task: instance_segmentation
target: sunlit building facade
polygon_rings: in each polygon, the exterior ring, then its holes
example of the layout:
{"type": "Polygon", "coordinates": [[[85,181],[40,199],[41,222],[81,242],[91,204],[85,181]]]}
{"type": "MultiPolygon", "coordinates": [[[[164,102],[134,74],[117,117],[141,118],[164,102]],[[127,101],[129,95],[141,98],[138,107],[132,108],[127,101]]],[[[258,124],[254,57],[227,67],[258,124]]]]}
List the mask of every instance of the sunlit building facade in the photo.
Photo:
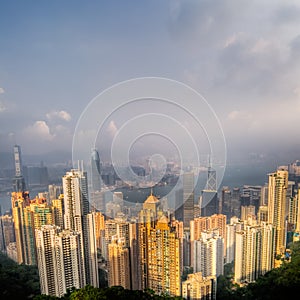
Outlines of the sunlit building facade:
{"type": "Polygon", "coordinates": [[[184,299],[195,300],[203,299],[208,300],[215,300],[216,298],[216,277],[214,276],[210,276],[204,277],[201,272],[199,272],[192,274],[188,274],[187,280],[183,281],[182,284],[182,296],[184,299]]]}
{"type": "Polygon", "coordinates": [[[40,280],[41,294],[49,295],[58,297],[62,297],[68,290],[74,287],[78,289],[85,287],[85,273],[83,267],[81,252],[81,247],[80,234],[70,230],[61,230],[60,227],[53,225],[45,225],[36,230],[36,239],[37,257],[40,280]]]}
{"type": "Polygon", "coordinates": [[[288,170],[277,170],[276,172],[269,174],[268,197],[268,223],[274,224],[275,232],[275,249],[276,255],[281,255],[284,253],[286,246],[286,221],[287,213],[286,193],[288,186],[288,170]]]}

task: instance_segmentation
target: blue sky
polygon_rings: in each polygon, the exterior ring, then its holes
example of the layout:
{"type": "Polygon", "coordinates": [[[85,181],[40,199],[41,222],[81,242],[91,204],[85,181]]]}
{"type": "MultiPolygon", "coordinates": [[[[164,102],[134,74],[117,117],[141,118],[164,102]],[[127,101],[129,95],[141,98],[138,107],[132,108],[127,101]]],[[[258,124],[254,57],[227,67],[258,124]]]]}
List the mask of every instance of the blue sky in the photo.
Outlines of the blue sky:
{"type": "MultiPolygon", "coordinates": [[[[226,138],[228,150],[233,152],[266,152],[277,147],[281,151],[289,149],[299,150],[298,127],[300,109],[300,2],[296,1],[265,0],[243,1],[216,0],[211,1],[56,1],[0,1],[0,145],[2,150],[11,151],[13,143],[20,144],[24,153],[45,153],[52,150],[71,151],[74,129],[82,113],[92,99],[105,89],[125,80],[147,76],[170,78],[188,85],[203,95],[218,116],[226,138]]],[[[126,109],[123,118],[111,118],[107,125],[107,133],[116,132],[126,119],[126,109]]]]}

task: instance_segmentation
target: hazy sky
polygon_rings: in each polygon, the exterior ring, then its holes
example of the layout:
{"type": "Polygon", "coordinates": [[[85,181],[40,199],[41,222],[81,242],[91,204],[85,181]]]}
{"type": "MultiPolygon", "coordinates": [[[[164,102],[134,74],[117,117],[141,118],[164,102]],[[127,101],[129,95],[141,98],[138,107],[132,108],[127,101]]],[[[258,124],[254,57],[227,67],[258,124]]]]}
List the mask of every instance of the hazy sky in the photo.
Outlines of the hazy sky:
{"type": "MultiPolygon", "coordinates": [[[[276,149],[299,149],[300,97],[300,2],[276,0],[260,1],[225,0],[165,1],[110,1],[0,1],[0,150],[12,151],[12,145],[16,143],[21,145],[23,153],[45,153],[52,150],[62,150],[71,151],[75,127],[81,115],[91,101],[101,92],[120,82],[141,77],[163,77],[181,82],[191,87],[203,96],[215,112],[224,133],[228,151],[255,152],[265,152],[276,149]]],[[[125,107],[122,116],[112,115],[104,129],[107,135],[113,135],[123,126],[127,116],[125,107]]],[[[127,112],[132,119],[135,108],[130,107],[127,112]]],[[[177,114],[178,122],[185,123],[177,114]]],[[[195,111],[202,109],[195,104],[195,111]]]]}

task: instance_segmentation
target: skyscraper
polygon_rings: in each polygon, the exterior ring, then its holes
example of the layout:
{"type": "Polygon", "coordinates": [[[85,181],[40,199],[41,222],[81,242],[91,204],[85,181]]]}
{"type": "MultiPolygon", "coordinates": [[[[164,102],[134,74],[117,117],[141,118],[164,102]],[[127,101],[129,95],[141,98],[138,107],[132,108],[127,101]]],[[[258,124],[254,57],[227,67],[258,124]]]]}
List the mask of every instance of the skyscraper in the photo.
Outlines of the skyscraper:
{"type": "Polygon", "coordinates": [[[130,289],[131,286],[130,281],[130,257],[129,248],[125,244],[125,238],[120,238],[116,235],[112,237],[111,242],[108,246],[108,285],[111,286],[116,286],[116,285],[124,287],[126,289],[130,289]]]}
{"type": "Polygon", "coordinates": [[[224,238],[220,236],[218,230],[211,230],[201,233],[201,238],[192,242],[194,245],[193,249],[194,253],[192,262],[193,272],[202,272],[203,276],[213,276],[218,277],[219,275],[223,275],[224,261],[224,238]]]}
{"type": "Polygon", "coordinates": [[[13,185],[15,193],[16,192],[21,192],[26,190],[25,180],[24,179],[23,174],[23,170],[21,152],[21,148],[19,145],[15,145],[14,148],[14,153],[15,171],[15,175],[13,185]]]}
{"type": "Polygon", "coordinates": [[[166,216],[161,216],[156,225],[155,228],[151,228],[147,238],[147,251],[148,273],[148,288],[153,289],[157,294],[166,293],[175,296],[179,296],[181,293],[181,282],[180,278],[181,274],[180,265],[181,265],[180,258],[180,242],[175,232],[171,232],[171,229],[168,223],[169,221],[166,216]]]}
{"type": "Polygon", "coordinates": [[[255,222],[248,224],[245,221],[243,228],[236,232],[235,239],[236,237],[235,253],[234,276],[234,281],[237,283],[248,283],[253,282],[260,276],[271,270],[274,266],[274,229],[272,225],[262,221],[261,225],[257,225],[255,222]]]}
{"type": "Polygon", "coordinates": [[[68,290],[74,287],[78,289],[84,287],[85,279],[85,273],[82,268],[83,264],[82,260],[81,251],[80,233],[69,230],[63,230],[59,227],[54,225],[45,225],[36,230],[36,236],[37,258],[40,279],[41,293],[44,294],[58,297],[62,297],[68,290]]]}
{"type": "Polygon", "coordinates": [[[24,223],[24,211],[23,209],[30,203],[29,194],[28,192],[12,192],[11,202],[12,204],[12,212],[14,224],[16,242],[17,254],[17,261],[19,264],[24,263],[24,264],[28,264],[28,257],[25,246],[27,242],[24,223]]]}
{"type": "Polygon", "coordinates": [[[200,196],[199,203],[201,211],[201,216],[209,216],[214,214],[221,213],[220,212],[217,193],[217,188],[216,171],[212,168],[211,163],[212,162],[209,162],[206,185],[200,196]]]}
{"type": "Polygon", "coordinates": [[[226,254],[226,215],[220,214],[214,214],[214,215],[207,217],[202,217],[196,218],[190,222],[191,234],[190,240],[191,246],[190,245],[191,251],[190,249],[191,255],[191,264],[195,259],[195,241],[199,240],[202,236],[202,233],[214,230],[218,230],[218,232],[220,236],[223,240],[224,251],[223,256],[227,255],[226,254]]]}
{"type": "Polygon", "coordinates": [[[144,207],[139,216],[139,238],[138,242],[139,248],[139,261],[140,289],[144,289],[148,288],[152,289],[157,293],[166,293],[174,296],[181,294],[181,286],[180,281],[182,261],[181,256],[181,244],[178,232],[170,226],[168,218],[162,214],[162,211],[156,211],[157,205],[159,201],[152,193],[144,203],[144,207]]]}
{"type": "Polygon", "coordinates": [[[276,255],[281,255],[284,253],[286,246],[286,219],[287,215],[286,206],[286,192],[288,185],[288,171],[284,170],[277,170],[276,172],[269,174],[268,197],[268,222],[272,224],[275,228],[275,249],[276,255]]]}
{"type": "Polygon", "coordinates": [[[97,269],[95,253],[91,253],[91,249],[95,249],[96,242],[95,235],[92,241],[90,231],[94,231],[95,223],[90,221],[88,216],[89,212],[89,204],[88,191],[87,174],[85,171],[73,169],[62,177],[64,200],[64,224],[65,228],[80,233],[81,241],[81,253],[83,260],[83,270],[85,270],[86,283],[96,287],[98,286],[98,279],[93,276],[98,276],[94,269],[97,269]],[[90,262],[94,262],[93,266],[90,262]]]}
{"type": "Polygon", "coordinates": [[[91,184],[92,192],[101,191],[101,167],[99,154],[97,150],[96,148],[92,149],[91,158],[91,184]]]}
{"type": "Polygon", "coordinates": [[[183,223],[185,230],[189,230],[190,222],[190,221],[194,219],[194,175],[193,171],[188,173],[184,173],[183,176],[183,223]]]}

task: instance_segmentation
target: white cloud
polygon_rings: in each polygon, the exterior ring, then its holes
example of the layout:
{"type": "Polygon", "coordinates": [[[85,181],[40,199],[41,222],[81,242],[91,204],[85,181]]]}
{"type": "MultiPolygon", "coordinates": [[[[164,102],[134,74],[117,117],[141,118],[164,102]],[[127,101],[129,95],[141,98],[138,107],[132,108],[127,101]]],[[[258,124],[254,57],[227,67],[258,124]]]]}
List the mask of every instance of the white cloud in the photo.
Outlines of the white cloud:
{"type": "Polygon", "coordinates": [[[4,89],[0,87],[0,94],[3,94],[5,92],[4,89]]]}
{"type": "Polygon", "coordinates": [[[24,133],[29,136],[35,139],[36,142],[39,142],[39,139],[50,141],[54,139],[55,137],[55,135],[50,132],[50,128],[49,127],[45,121],[39,121],[41,120],[37,121],[32,125],[24,129],[24,133]]]}
{"type": "Polygon", "coordinates": [[[55,119],[59,119],[62,120],[67,121],[67,122],[71,120],[71,116],[68,112],[64,110],[59,110],[61,111],[52,111],[46,114],[47,119],[51,120],[55,119]]]}

